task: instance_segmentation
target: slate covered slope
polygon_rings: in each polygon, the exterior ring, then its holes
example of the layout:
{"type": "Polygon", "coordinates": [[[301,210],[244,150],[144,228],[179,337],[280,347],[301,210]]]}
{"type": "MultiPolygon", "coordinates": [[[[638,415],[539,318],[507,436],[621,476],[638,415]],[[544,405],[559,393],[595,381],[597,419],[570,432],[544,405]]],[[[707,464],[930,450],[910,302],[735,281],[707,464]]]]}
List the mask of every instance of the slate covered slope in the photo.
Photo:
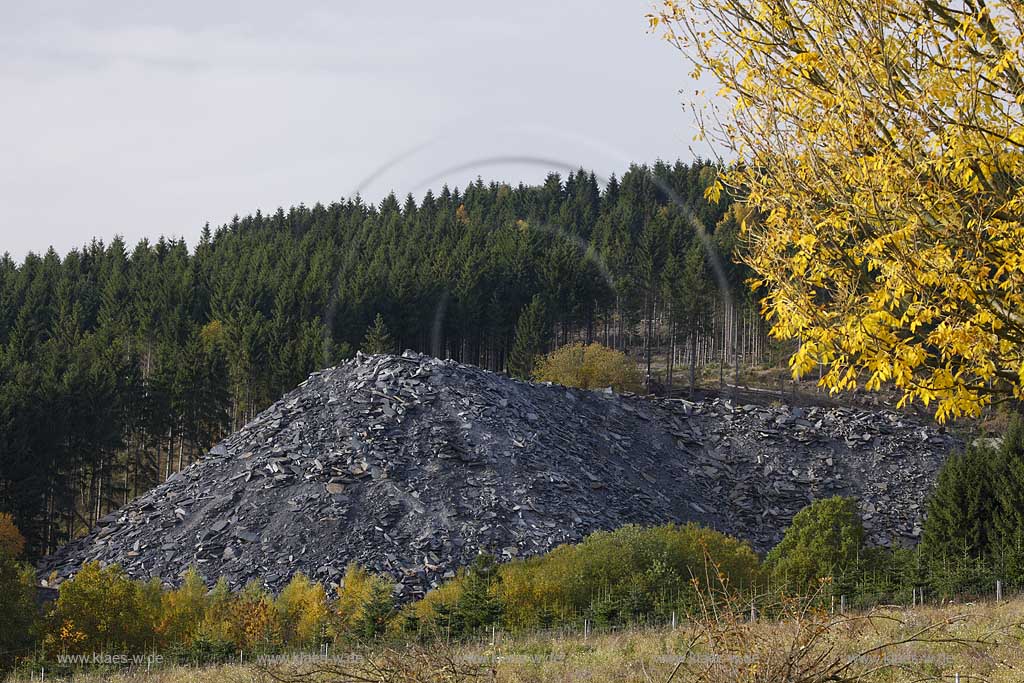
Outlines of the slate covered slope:
{"type": "Polygon", "coordinates": [[[866,520],[875,541],[909,542],[919,532],[921,500],[954,439],[945,433],[892,414],[842,410],[776,408],[648,400],[520,382],[472,367],[407,352],[404,356],[362,356],[313,376],[199,461],[101,522],[95,531],[41,562],[40,575],[70,576],[83,561],[119,562],[133,577],[157,576],[173,584],[190,564],[210,580],[223,575],[236,587],[255,577],[277,590],[298,570],[333,585],[351,561],[393,576],[403,597],[414,597],[451,574],[483,548],[505,559],[543,552],[602,528],[694,520],[748,539],[761,551],[772,546],[793,514],[814,497],[843,493],[863,497],[866,520]]]}

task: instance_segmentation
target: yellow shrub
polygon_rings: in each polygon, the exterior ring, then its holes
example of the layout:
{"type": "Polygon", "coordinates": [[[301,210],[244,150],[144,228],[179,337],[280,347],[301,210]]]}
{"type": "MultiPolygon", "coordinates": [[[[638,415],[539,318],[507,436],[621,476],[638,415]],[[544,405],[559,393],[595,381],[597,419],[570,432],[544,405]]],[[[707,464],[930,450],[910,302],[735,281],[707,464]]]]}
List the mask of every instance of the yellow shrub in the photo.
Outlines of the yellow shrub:
{"type": "Polygon", "coordinates": [[[452,611],[458,603],[463,593],[464,571],[460,570],[457,577],[442,584],[429,592],[421,599],[407,606],[408,613],[421,624],[430,625],[436,619],[438,614],[452,611]]]}
{"type": "Polygon", "coordinates": [[[328,621],[328,612],[327,599],[322,585],[312,581],[300,573],[295,575],[274,601],[284,640],[287,644],[303,646],[313,644],[319,640],[328,621]]]}
{"type": "Polygon", "coordinates": [[[50,617],[50,625],[46,641],[69,652],[90,653],[120,648],[128,651],[139,652],[152,645],[155,639],[155,612],[153,608],[153,586],[132,581],[117,564],[102,569],[98,562],[86,563],[73,578],[61,584],[56,602],[50,617]]]}
{"type": "Polygon", "coordinates": [[[642,379],[636,364],[623,353],[596,343],[585,345],[581,343],[574,343],[559,348],[542,358],[534,369],[534,378],[538,381],[548,381],[567,386],[588,389],[611,387],[618,391],[637,391],[641,389],[642,379]]]}
{"type": "Polygon", "coordinates": [[[207,604],[204,618],[195,633],[208,641],[221,642],[232,642],[237,647],[245,646],[236,636],[233,621],[234,616],[233,603],[234,599],[226,579],[221,577],[207,596],[207,604]]]}
{"type": "Polygon", "coordinates": [[[203,579],[194,568],[190,568],[184,577],[184,581],[180,588],[162,594],[160,616],[157,627],[157,633],[165,644],[185,643],[191,640],[204,620],[208,604],[207,588],[203,579]]]}

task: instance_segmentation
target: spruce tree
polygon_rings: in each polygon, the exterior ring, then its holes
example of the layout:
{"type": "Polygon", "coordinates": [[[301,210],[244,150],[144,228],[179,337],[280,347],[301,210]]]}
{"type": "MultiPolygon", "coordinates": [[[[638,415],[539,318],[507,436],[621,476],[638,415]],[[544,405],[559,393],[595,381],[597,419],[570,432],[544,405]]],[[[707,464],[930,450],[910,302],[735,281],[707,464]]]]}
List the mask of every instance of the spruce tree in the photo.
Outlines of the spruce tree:
{"type": "Polygon", "coordinates": [[[382,354],[394,352],[394,345],[389,332],[382,315],[378,313],[375,318],[374,324],[368,328],[365,338],[364,337],[362,352],[370,354],[382,354]]]}
{"type": "Polygon", "coordinates": [[[466,573],[462,593],[458,600],[456,610],[459,616],[458,621],[463,631],[460,635],[470,635],[482,629],[499,623],[502,611],[500,600],[495,596],[493,588],[500,580],[500,576],[495,558],[488,554],[481,554],[476,557],[466,573]]]}
{"type": "Polygon", "coordinates": [[[996,503],[993,479],[993,463],[996,453],[990,448],[972,446],[963,453],[950,455],[940,472],[934,490],[928,500],[921,549],[923,555],[930,562],[960,559],[973,559],[989,557],[991,549],[993,515],[996,503]]]}
{"type": "Polygon", "coordinates": [[[682,323],[686,327],[690,349],[689,388],[692,393],[696,383],[696,368],[698,344],[702,336],[708,332],[708,312],[712,303],[712,284],[709,279],[706,263],[705,247],[698,236],[694,235],[686,251],[682,265],[682,291],[686,293],[679,303],[679,313],[682,323]]]}
{"type": "Polygon", "coordinates": [[[360,637],[368,639],[376,638],[386,632],[389,621],[395,612],[395,601],[389,584],[383,581],[373,581],[370,594],[355,624],[356,632],[360,637]]]}
{"type": "Polygon", "coordinates": [[[992,553],[1002,567],[1018,575],[1024,568],[1024,422],[1019,415],[1014,417],[1004,436],[993,466],[994,470],[993,483],[996,502],[993,521],[994,533],[992,553]]]}
{"type": "Polygon", "coordinates": [[[508,358],[508,370],[512,376],[522,379],[529,379],[532,373],[537,358],[545,349],[549,333],[546,308],[540,295],[535,295],[531,301],[523,310],[516,324],[515,339],[508,358]]]}

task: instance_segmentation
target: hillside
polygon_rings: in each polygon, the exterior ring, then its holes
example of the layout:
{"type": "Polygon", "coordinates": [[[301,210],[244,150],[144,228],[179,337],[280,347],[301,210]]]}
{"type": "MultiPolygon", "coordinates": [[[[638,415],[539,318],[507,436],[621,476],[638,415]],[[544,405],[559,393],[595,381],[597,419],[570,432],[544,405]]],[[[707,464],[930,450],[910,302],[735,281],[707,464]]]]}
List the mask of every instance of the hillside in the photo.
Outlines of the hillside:
{"type": "MultiPolygon", "coordinates": [[[[331,366],[365,348],[365,333],[380,314],[397,349],[409,348],[495,370],[508,370],[509,355],[541,353],[572,339],[594,339],[635,355],[652,336],[656,361],[693,330],[702,337],[698,365],[713,361],[712,349],[737,342],[724,356],[751,366],[771,361],[755,306],[742,297],[710,296],[720,290],[698,258],[683,287],[682,259],[686,253],[704,254],[692,221],[694,215],[716,239],[706,258],[727,263],[739,225],[725,203],[712,206],[702,198],[716,171],[711,164],[700,162],[634,166],[603,184],[583,169],[563,176],[553,172],[538,186],[478,182],[402,200],[392,194],[376,205],[354,198],[237,217],[218,227],[205,227],[197,243],[162,238],[130,244],[110,234],[65,253],[28,254],[22,262],[0,256],[0,417],[0,510],[13,513],[33,555],[44,554],[83,533],[99,519],[191,463],[231,431],[237,430],[315,370],[331,366]],[[518,322],[531,303],[543,306],[531,348],[515,348],[518,322]],[[681,302],[699,295],[702,306],[683,317],[681,302]],[[654,327],[637,322],[655,311],[654,327]]],[[[729,266],[731,291],[742,293],[743,268],[729,266]]]]}
{"type": "Polygon", "coordinates": [[[652,400],[525,383],[473,367],[407,352],[402,356],[363,356],[314,375],[199,461],[105,519],[89,535],[43,560],[39,572],[66,577],[87,559],[121,563],[134,578],[158,577],[172,584],[193,563],[209,581],[224,575],[235,588],[256,577],[275,590],[299,570],[327,584],[335,583],[350,561],[393,576],[406,599],[420,594],[485,550],[505,558],[537,554],[601,528],[694,520],[746,539],[763,552],[779,539],[791,516],[813,498],[841,493],[861,497],[866,525],[876,543],[911,541],[919,532],[922,498],[954,439],[935,427],[921,425],[891,413],[735,406],[720,400],[704,404],[652,400]]]}

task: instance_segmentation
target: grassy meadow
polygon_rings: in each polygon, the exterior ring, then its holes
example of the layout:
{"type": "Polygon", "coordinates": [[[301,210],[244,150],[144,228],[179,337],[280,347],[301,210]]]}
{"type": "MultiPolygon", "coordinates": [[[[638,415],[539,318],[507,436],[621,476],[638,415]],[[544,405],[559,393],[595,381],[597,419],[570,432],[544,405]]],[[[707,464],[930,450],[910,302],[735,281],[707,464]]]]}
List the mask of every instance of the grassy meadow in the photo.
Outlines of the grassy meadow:
{"type": "MultiPolygon", "coordinates": [[[[890,683],[952,680],[1018,683],[1024,679],[1024,598],[1004,602],[886,609],[837,615],[793,603],[780,620],[749,620],[708,607],[702,618],[672,627],[634,628],[611,632],[555,632],[510,636],[498,632],[475,643],[390,644],[384,641],[344,648],[325,657],[296,655],[291,659],[196,668],[173,666],[156,668],[92,670],[74,674],[74,680],[86,683],[141,681],[146,683],[297,682],[499,681],[503,683],[540,683],[574,681],[633,683],[704,681],[711,683],[751,683],[876,681],[890,683]]],[[[12,681],[39,680],[40,672],[19,672],[12,681]]]]}

